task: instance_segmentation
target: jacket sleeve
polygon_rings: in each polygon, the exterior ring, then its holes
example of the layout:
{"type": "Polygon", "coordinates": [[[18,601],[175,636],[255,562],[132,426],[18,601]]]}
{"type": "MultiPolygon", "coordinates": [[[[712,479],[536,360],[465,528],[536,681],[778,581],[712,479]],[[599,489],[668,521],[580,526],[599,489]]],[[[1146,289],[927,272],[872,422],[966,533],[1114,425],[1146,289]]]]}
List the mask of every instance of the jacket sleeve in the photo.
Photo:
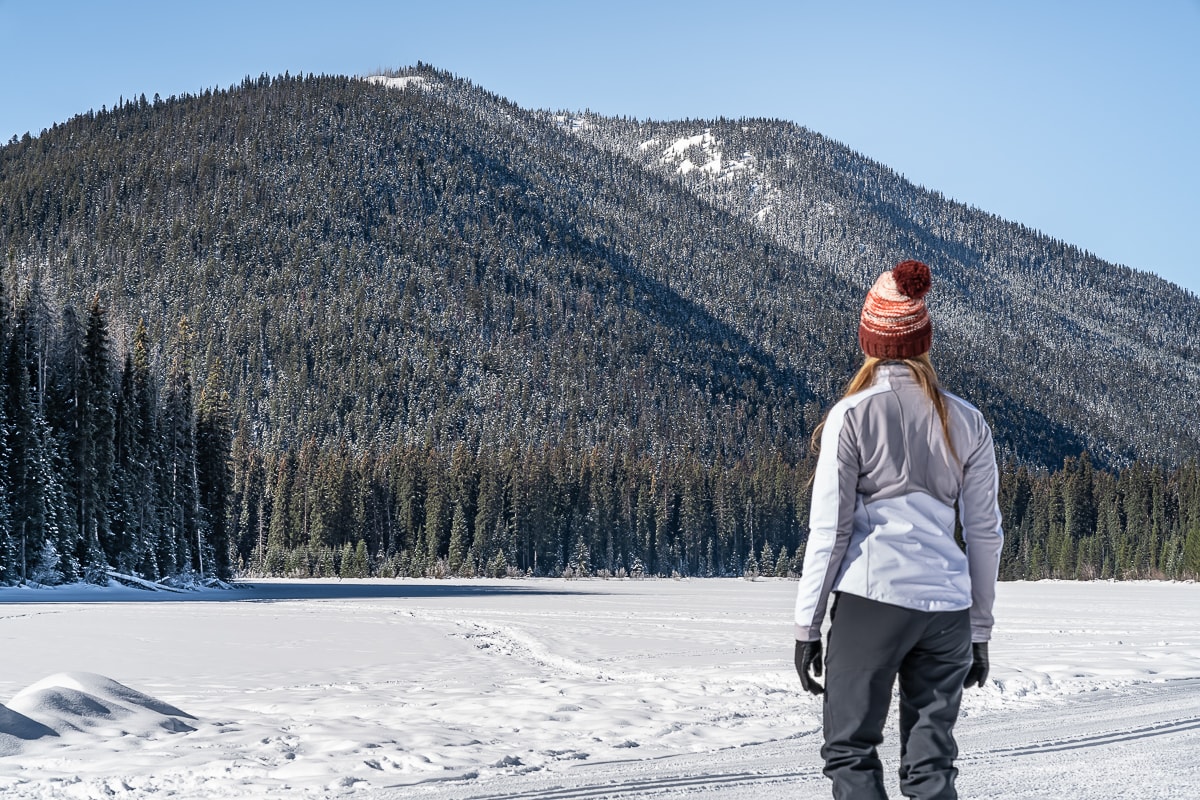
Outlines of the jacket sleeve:
{"type": "Polygon", "coordinates": [[[856,500],[860,458],[852,426],[847,424],[846,406],[834,406],[826,419],[812,492],[809,531],[795,609],[795,636],[798,641],[814,641],[820,639],[829,594],[838,574],[851,537],[856,500]]]}
{"type": "Polygon", "coordinates": [[[998,500],[998,473],[991,431],[980,419],[981,432],[977,439],[977,444],[964,463],[963,481],[959,501],[959,511],[963,537],[966,548],[972,595],[970,614],[973,642],[989,641],[993,624],[993,608],[1003,537],[998,500]]]}

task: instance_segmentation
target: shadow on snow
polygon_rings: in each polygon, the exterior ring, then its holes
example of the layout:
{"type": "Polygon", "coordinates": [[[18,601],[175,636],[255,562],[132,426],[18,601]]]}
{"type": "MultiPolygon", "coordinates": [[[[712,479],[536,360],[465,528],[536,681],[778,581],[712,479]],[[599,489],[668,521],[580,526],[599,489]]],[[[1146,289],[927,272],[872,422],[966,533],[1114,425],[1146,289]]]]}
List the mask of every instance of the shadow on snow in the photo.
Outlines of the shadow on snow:
{"type": "Polygon", "coordinates": [[[281,580],[265,582],[236,581],[227,589],[206,589],[194,591],[156,591],[127,587],[70,586],[41,589],[0,589],[0,604],[53,603],[59,604],[153,602],[274,602],[300,600],[405,599],[463,597],[494,597],[532,595],[550,596],[592,594],[597,593],[588,589],[529,585],[515,580],[511,584],[427,581],[338,581],[318,582],[281,580]]]}

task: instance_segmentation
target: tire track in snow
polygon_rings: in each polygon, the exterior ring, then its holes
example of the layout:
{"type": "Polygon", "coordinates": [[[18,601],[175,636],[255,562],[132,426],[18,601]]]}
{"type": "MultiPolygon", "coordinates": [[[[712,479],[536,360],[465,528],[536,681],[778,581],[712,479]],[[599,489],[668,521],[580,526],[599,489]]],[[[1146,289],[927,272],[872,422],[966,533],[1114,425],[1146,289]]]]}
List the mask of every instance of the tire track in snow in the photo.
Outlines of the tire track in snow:
{"type": "MultiPolygon", "coordinates": [[[[795,783],[826,780],[818,767],[805,770],[790,770],[703,774],[692,773],[658,778],[621,780],[571,787],[558,786],[541,790],[528,790],[502,794],[474,795],[468,800],[594,800],[659,794],[688,789],[749,787],[755,784],[795,783]]],[[[1154,737],[1165,736],[1200,729],[1200,717],[1191,717],[1153,725],[1114,730],[1103,734],[1050,740],[1027,746],[987,749],[959,759],[960,763],[978,762],[993,763],[1001,759],[1021,758],[1077,749],[1100,747],[1154,737]]]]}
{"type": "Polygon", "coordinates": [[[586,800],[590,798],[615,798],[629,796],[643,796],[651,793],[678,789],[705,788],[763,783],[795,782],[806,780],[825,779],[818,769],[775,773],[732,773],[676,776],[667,778],[623,781],[577,787],[559,787],[538,791],[526,791],[509,794],[475,796],[469,800],[516,800],[520,798],[534,800],[586,800]]]}
{"type": "Polygon", "coordinates": [[[995,749],[961,759],[967,761],[986,759],[987,756],[1002,756],[1006,757],[1032,755],[1102,746],[1200,729],[1200,718],[1191,718],[1137,728],[1121,729],[1107,733],[1090,736],[1051,740],[1021,747],[995,749]]]}

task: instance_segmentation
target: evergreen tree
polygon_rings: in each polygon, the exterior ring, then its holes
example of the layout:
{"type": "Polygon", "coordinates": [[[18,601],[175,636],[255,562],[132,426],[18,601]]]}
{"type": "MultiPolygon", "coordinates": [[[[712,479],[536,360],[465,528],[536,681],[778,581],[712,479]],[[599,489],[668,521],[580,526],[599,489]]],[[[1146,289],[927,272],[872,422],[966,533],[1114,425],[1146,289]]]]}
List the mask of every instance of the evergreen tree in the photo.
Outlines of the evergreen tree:
{"type": "Polygon", "coordinates": [[[463,568],[467,553],[470,533],[467,526],[467,522],[462,500],[460,499],[455,502],[452,518],[448,548],[447,565],[451,575],[458,575],[463,568]]]}
{"type": "Polygon", "coordinates": [[[46,522],[47,511],[38,481],[40,474],[38,460],[43,449],[39,439],[40,428],[36,418],[36,401],[30,381],[30,366],[33,345],[27,304],[22,304],[17,316],[15,328],[8,340],[7,357],[3,373],[6,379],[6,388],[2,422],[5,437],[4,458],[6,468],[5,493],[5,528],[11,526],[9,553],[6,563],[13,566],[14,578],[27,580],[47,539],[46,522]]]}
{"type": "Polygon", "coordinates": [[[232,436],[228,394],[220,388],[220,364],[215,362],[197,404],[195,438],[195,463],[197,499],[208,520],[209,543],[213,556],[212,571],[218,578],[227,579],[231,575],[230,553],[231,543],[228,523],[232,482],[231,459],[232,436]]]}
{"type": "Polygon", "coordinates": [[[186,343],[190,340],[186,318],[180,326],[185,331],[180,338],[181,344],[174,355],[163,395],[163,408],[160,416],[163,445],[163,468],[159,502],[163,512],[164,533],[161,538],[160,561],[170,573],[189,570],[205,575],[206,565],[202,562],[207,548],[203,539],[204,527],[198,518],[199,504],[196,463],[194,410],[191,379],[187,367],[186,343]]]}
{"type": "Polygon", "coordinates": [[[774,552],[769,542],[764,542],[760,557],[758,561],[759,569],[765,574],[769,575],[774,572],[776,561],[774,552]]]}
{"type": "Polygon", "coordinates": [[[365,578],[370,576],[370,562],[365,542],[360,538],[354,548],[353,554],[351,558],[351,571],[352,577],[365,578]]]}
{"type": "Polygon", "coordinates": [[[745,565],[743,572],[744,577],[751,579],[758,577],[760,569],[758,560],[753,550],[750,550],[745,565]]]}
{"type": "Polygon", "coordinates": [[[85,342],[84,329],[73,306],[63,306],[53,355],[49,364],[45,398],[46,415],[52,429],[56,430],[64,462],[64,487],[65,503],[61,513],[62,523],[70,532],[66,536],[69,555],[83,578],[99,581],[104,580],[105,555],[101,548],[94,524],[94,510],[89,505],[95,498],[94,468],[95,458],[87,397],[90,381],[85,360],[85,342]]]}
{"type": "Polygon", "coordinates": [[[791,561],[788,556],[788,548],[785,546],[780,548],[774,571],[775,577],[784,578],[788,577],[791,561]]]}
{"type": "Polygon", "coordinates": [[[258,575],[264,574],[264,564],[268,543],[268,525],[270,511],[267,494],[266,468],[260,451],[251,445],[246,427],[242,426],[235,437],[231,449],[231,455],[238,468],[234,470],[236,484],[230,502],[230,537],[234,547],[241,556],[238,569],[258,575]]]}
{"type": "Polygon", "coordinates": [[[507,576],[508,565],[503,549],[498,549],[488,563],[488,577],[497,578],[502,578],[507,576]]]}
{"type": "Polygon", "coordinates": [[[441,462],[434,453],[425,464],[427,472],[424,521],[421,529],[424,545],[423,550],[429,564],[435,564],[447,550],[445,528],[448,515],[447,508],[452,499],[448,498],[448,476],[443,471],[441,462]]]}
{"type": "MultiPolygon", "coordinates": [[[[489,561],[492,553],[497,547],[502,547],[504,538],[502,498],[500,494],[500,471],[498,465],[491,463],[484,465],[480,481],[471,548],[479,559],[481,565],[489,561]]],[[[454,526],[452,522],[452,540],[454,526]]]]}
{"type": "Polygon", "coordinates": [[[84,536],[100,544],[107,565],[116,565],[124,543],[112,540],[109,516],[109,506],[113,484],[115,423],[113,367],[106,314],[98,296],[94,296],[88,311],[83,358],[85,378],[79,422],[81,435],[80,520],[84,536]]]}
{"type": "Polygon", "coordinates": [[[158,426],[158,402],[157,381],[152,371],[149,335],[144,321],[139,320],[134,332],[132,353],[123,376],[122,395],[125,405],[121,418],[124,428],[121,440],[127,449],[122,456],[124,496],[128,506],[127,517],[132,550],[130,561],[134,564],[134,570],[146,576],[157,578],[165,574],[158,560],[158,547],[163,528],[163,522],[157,487],[161,485],[164,464],[162,436],[158,426]]]}
{"type": "Polygon", "coordinates": [[[110,540],[117,555],[115,565],[119,571],[127,573],[135,572],[142,561],[142,547],[147,532],[143,532],[140,505],[144,500],[140,487],[153,484],[152,477],[143,470],[145,454],[141,450],[133,358],[132,354],[126,354],[120,380],[114,412],[114,467],[115,477],[109,502],[110,540]]]}

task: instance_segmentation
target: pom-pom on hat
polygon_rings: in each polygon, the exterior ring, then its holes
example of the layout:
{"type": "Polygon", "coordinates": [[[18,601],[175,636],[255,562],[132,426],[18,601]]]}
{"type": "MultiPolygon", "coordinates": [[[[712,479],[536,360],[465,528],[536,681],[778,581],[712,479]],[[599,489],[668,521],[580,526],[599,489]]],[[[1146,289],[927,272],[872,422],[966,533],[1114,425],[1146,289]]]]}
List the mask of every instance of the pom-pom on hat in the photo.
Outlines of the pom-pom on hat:
{"type": "Polygon", "coordinates": [[[930,350],[932,339],[932,325],[924,299],[931,285],[931,274],[928,265],[914,260],[906,260],[879,277],[868,292],[861,314],[858,337],[861,349],[869,356],[900,359],[918,356],[930,350]]]}

